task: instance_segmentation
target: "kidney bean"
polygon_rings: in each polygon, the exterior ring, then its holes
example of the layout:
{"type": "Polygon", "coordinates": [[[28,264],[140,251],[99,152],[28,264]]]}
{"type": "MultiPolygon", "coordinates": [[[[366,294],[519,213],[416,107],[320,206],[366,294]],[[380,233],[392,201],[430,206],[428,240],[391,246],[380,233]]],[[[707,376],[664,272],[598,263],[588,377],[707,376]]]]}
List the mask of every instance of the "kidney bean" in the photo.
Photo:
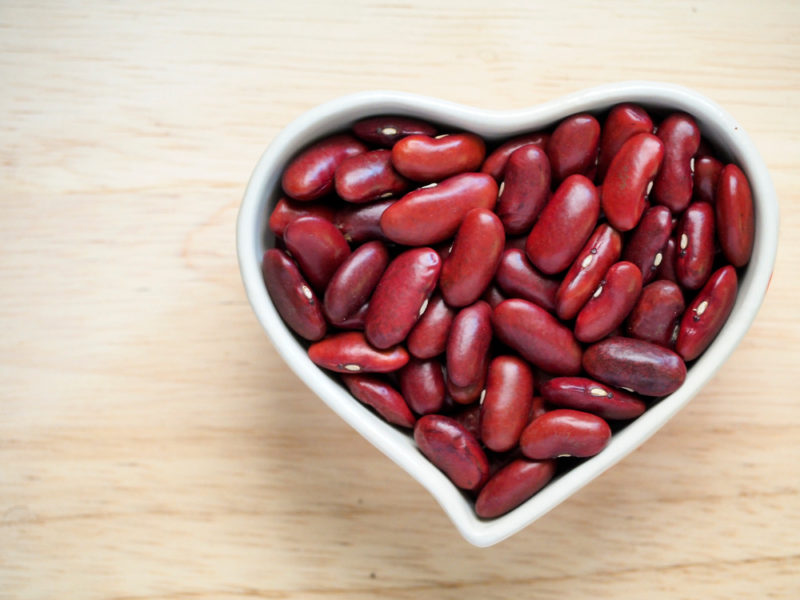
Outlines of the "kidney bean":
{"type": "Polygon", "coordinates": [[[398,372],[398,377],[402,394],[411,409],[416,413],[421,415],[439,412],[444,404],[445,392],[445,382],[441,364],[436,360],[421,360],[413,358],[398,372]]]}
{"type": "Polygon", "coordinates": [[[277,237],[282,237],[286,227],[293,221],[301,217],[308,216],[315,216],[333,222],[334,218],[334,211],[332,207],[326,204],[308,203],[296,203],[286,198],[280,198],[276,204],[270,215],[268,226],[270,230],[277,237]]]}
{"type": "Polygon", "coordinates": [[[707,202],[713,205],[716,200],[716,188],[723,166],[721,162],[712,156],[695,156],[693,179],[693,200],[707,202]]]}
{"type": "Polygon", "coordinates": [[[262,271],[267,290],[279,314],[289,327],[299,336],[311,341],[319,340],[325,335],[327,327],[319,302],[313,291],[303,278],[295,263],[281,250],[273,248],[266,251],[263,258],[262,271]]]}
{"type": "Polygon", "coordinates": [[[623,391],[612,388],[590,379],[579,377],[561,377],[552,379],[541,386],[541,393],[545,401],[555,406],[585,411],[596,415],[604,419],[619,420],[627,420],[636,418],[645,412],[646,404],[640,399],[623,391]]]}
{"type": "Polygon", "coordinates": [[[662,250],[666,244],[672,230],[672,218],[669,209],[664,206],[654,206],[646,210],[625,247],[623,258],[637,266],[642,274],[643,282],[647,283],[654,277],[659,266],[663,260],[662,250]]]}
{"type": "Polygon", "coordinates": [[[655,179],[652,194],[655,202],[665,205],[674,213],[678,213],[686,209],[692,197],[693,179],[691,162],[698,149],[700,141],[700,131],[694,120],[688,115],[680,113],[675,113],[668,116],[659,126],[656,135],[664,142],[664,158],[660,169],[655,179]]]}
{"type": "Polygon", "coordinates": [[[349,391],[357,400],[371,407],[388,422],[401,427],[412,428],[417,420],[401,394],[387,383],[375,376],[365,375],[343,374],[342,379],[349,391]]]}
{"type": "Polygon", "coordinates": [[[410,187],[410,183],[396,172],[392,166],[391,159],[391,150],[375,150],[353,156],[343,161],[336,171],[335,176],[335,185],[336,193],[344,200],[355,203],[366,203],[380,198],[393,197],[402,194],[410,187]]]}
{"type": "Polygon", "coordinates": [[[407,346],[410,353],[418,359],[428,359],[442,354],[445,350],[450,329],[456,312],[447,305],[441,295],[437,294],[431,297],[425,310],[419,320],[411,331],[407,339],[407,346]]]}
{"type": "Polygon", "coordinates": [[[644,109],[634,104],[625,103],[613,107],[607,117],[603,126],[598,160],[597,181],[603,181],[612,160],[627,140],[639,133],[653,133],[653,122],[644,109]]]}
{"type": "Polygon", "coordinates": [[[489,363],[485,397],[482,404],[481,427],[481,439],[486,447],[496,452],[504,452],[510,450],[516,446],[522,431],[527,424],[534,390],[534,379],[530,367],[522,360],[513,356],[498,356],[489,363]]]}
{"type": "Polygon", "coordinates": [[[326,287],[332,276],[351,253],[349,245],[342,234],[331,222],[319,217],[308,216],[296,219],[287,226],[284,232],[284,241],[287,248],[297,262],[301,271],[315,290],[321,293],[326,287]]]}
{"type": "Polygon", "coordinates": [[[463,405],[469,404],[478,401],[485,387],[488,362],[488,354],[487,357],[477,370],[477,375],[479,378],[475,383],[465,386],[459,386],[450,379],[446,378],[446,389],[448,394],[447,398],[449,398],[453,403],[463,405]]]}
{"type": "Polygon", "coordinates": [[[558,288],[555,299],[557,315],[563,320],[569,320],[575,317],[596,290],[611,265],[619,259],[622,247],[622,242],[620,234],[607,224],[601,224],[597,228],[578,255],[558,288]]]}
{"type": "Polygon", "coordinates": [[[597,157],[601,127],[596,118],[589,114],[578,114],[562,120],[553,132],[547,150],[551,165],[553,180],[559,182],[574,174],[587,175],[589,168],[593,166],[597,157]]]}
{"type": "Polygon", "coordinates": [[[432,187],[426,187],[408,193],[384,212],[380,220],[380,226],[386,237],[399,244],[416,246],[441,242],[453,236],[464,217],[471,209],[478,208],[493,209],[497,198],[497,184],[490,176],[478,173],[464,173],[450,178],[432,187]]]}
{"type": "Polygon", "coordinates": [[[493,312],[492,319],[495,333],[501,341],[521,354],[526,360],[548,372],[559,375],[575,375],[581,370],[581,348],[570,330],[563,325],[545,310],[534,304],[520,299],[510,299],[497,306],[493,312]]]}
{"type": "Polygon", "coordinates": [[[481,299],[485,301],[493,308],[503,301],[507,299],[498,288],[494,285],[490,285],[485,291],[481,298],[481,299]]]}
{"type": "Polygon", "coordinates": [[[528,417],[528,423],[529,423],[540,416],[544,414],[548,411],[544,398],[541,396],[536,396],[532,399],[531,408],[528,417]]]}
{"type": "Polygon", "coordinates": [[[677,283],[678,279],[675,270],[675,265],[677,257],[677,245],[674,238],[669,238],[661,252],[662,258],[657,268],[655,279],[672,281],[677,283]]]}
{"type": "Polygon", "coordinates": [[[414,438],[421,452],[437,467],[444,472],[457,487],[473,491],[480,489],[489,477],[489,466],[487,457],[477,441],[468,431],[452,418],[439,415],[426,415],[419,419],[414,429],[414,438]]]}
{"type": "Polygon", "coordinates": [[[569,267],[593,231],[599,215],[600,204],[596,189],[588,179],[581,175],[572,175],[563,181],[540,215],[527,240],[526,253],[532,264],[545,274],[555,274],[569,267]]]}
{"type": "Polygon", "coordinates": [[[721,329],[731,312],[735,303],[738,286],[738,281],[735,269],[731,265],[727,265],[714,273],[689,306],[682,318],[676,344],[676,351],[687,361],[696,359],[709,346],[721,329]]]}
{"type": "Polygon", "coordinates": [[[536,145],[527,145],[513,152],[507,162],[496,208],[496,212],[502,222],[506,232],[510,235],[517,235],[529,232],[536,218],[547,203],[550,193],[551,173],[550,166],[546,153],[536,145]]]}
{"type": "Polygon", "coordinates": [[[490,478],[481,490],[476,500],[475,509],[478,516],[486,519],[498,517],[517,507],[530,498],[551,480],[555,472],[555,461],[534,461],[523,459],[516,459],[504,467],[490,478]]]}
{"type": "Polygon", "coordinates": [[[452,418],[463,427],[480,442],[480,426],[481,404],[475,403],[463,407],[457,412],[452,415],[452,418]]]}
{"type": "Polygon", "coordinates": [[[520,448],[526,457],[539,460],[552,459],[563,456],[588,457],[598,454],[608,443],[611,437],[610,427],[602,418],[586,412],[567,409],[556,409],[549,412],[530,423],[523,432],[520,441],[520,448]]]}
{"type": "Polygon", "coordinates": [[[518,149],[530,145],[538,146],[542,151],[546,151],[550,136],[550,134],[538,132],[514,138],[504,143],[490,153],[484,162],[481,168],[481,172],[489,174],[498,181],[502,180],[504,176],[504,171],[510,156],[518,149]]]}
{"type": "Polygon", "coordinates": [[[291,198],[298,201],[311,201],[322,197],[333,189],[335,171],[346,158],[365,152],[367,149],[365,145],[347,133],[329,137],[310,146],[293,159],[284,172],[282,178],[282,187],[285,193],[291,198]]]}
{"type": "Polygon", "coordinates": [[[441,262],[437,253],[431,249],[422,247],[405,251],[389,263],[374,291],[370,303],[370,307],[366,317],[365,331],[368,341],[378,348],[387,348],[404,341],[425,308],[424,304],[429,298],[436,285],[441,269],[441,262]]]}
{"type": "Polygon", "coordinates": [[[377,240],[365,244],[356,249],[338,268],[327,285],[324,296],[324,307],[326,315],[335,324],[345,319],[356,311],[366,303],[379,281],[389,262],[389,255],[385,245],[377,240]]]}
{"type": "Polygon", "coordinates": [[[383,200],[361,205],[347,205],[336,211],[333,222],[342,233],[348,242],[357,244],[372,240],[388,241],[380,227],[380,220],[382,215],[396,200],[383,200]]]}
{"type": "Polygon", "coordinates": [[[593,296],[581,310],[577,317],[575,325],[575,337],[580,341],[588,343],[597,341],[613,332],[626,318],[635,304],[642,289],[642,277],[638,268],[630,262],[622,261],[612,266],[607,272],[603,281],[593,296]]]}
{"type": "Polygon", "coordinates": [[[657,344],[669,348],[673,347],[676,328],[685,308],[683,295],[677,284],[667,280],[658,280],[644,287],[641,294],[628,319],[627,326],[627,331],[630,336],[657,344]]]}
{"type": "Polygon", "coordinates": [[[349,331],[329,336],[311,345],[308,350],[309,358],[317,365],[329,370],[341,373],[391,372],[402,368],[409,360],[408,354],[402,347],[398,346],[383,350],[376,349],[368,343],[363,333],[356,331],[349,331]]]}
{"type": "MultiPolygon", "coordinates": [[[[358,308],[355,312],[349,315],[345,319],[335,323],[335,328],[343,330],[350,330],[363,331],[365,327],[366,317],[368,310],[368,303],[358,308]]],[[[330,316],[327,320],[331,321],[330,316]]]]}
{"type": "Polygon", "coordinates": [[[486,360],[492,337],[491,315],[492,311],[488,304],[482,301],[477,301],[472,305],[462,309],[455,316],[448,339],[446,351],[446,364],[448,377],[456,386],[466,387],[476,383],[480,377],[480,367],[486,360]]]}
{"type": "Polygon", "coordinates": [[[642,395],[658,397],[665,396],[677,390],[686,378],[686,367],[680,356],[670,350],[646,341],[621,337],[611,337],[596,343],[585,350],[583,356],[583,367],[591,377],[612,386],[626,389],[642,395]]]}
{"type": "Polygon", "coordinates": [[[679,222],[676,234],[677,243],[675,267],[678,283],[683,287],[691,290],[701,288],[711,274],[714,258],[714,212],[712,206],[703,202],[697,202],[690,205],[684,213],[679,222]]]}
{"type": "Polygon", "coordinates": [[[507,249],[502,254],[499,266],[495,275],[495,281],[501,290],[509,296],[521,298],[534,303],[549,311],[554,310],[556,293],[559,284],[555,280],[545,277],[532,266],[522,251],[515,249],[507,249]]]}
{"type": "Polygon", "coordinates": [[[457,174],[477,170],[481,165],[485,156],[485,144],[479,136],[471,133],[462,133],[434,137],[419,135],[408,136],[397,142],[392,149],[392,162],[396,170],[413,181],[426,183],[439,181],[457,174]]]}
{"type": "Polygon", "coordinates": [[[610,224],[619,231],[629,231],[637,225],[646,207],[646,195],[648,187],[658,172],[664,156],[664,143],[657,137],[648,133],[639,133],[627,140],[612,160],[603,183],[601,202],[602,208],[610,224]]]}
{"type": "Polygon", "coordinates": [[[398,116],[388,115],[367,118],[360,120],[353,125],[352,130],[357,137],[368,143],[390,148],[399,140],[410,135],[423,135],[432,136],[437,133],[434,126],[422,120],[398,116]]]}
{"type": "Polygon", "coordinates": [[[744,173],[735,165],[729,164],[724,167],[720,175],[717,188],[716,209],[718,236],[725,257],[736,267],[742,267],[749,261],[754,243],[754,208],[750,186],[744,173]]]}
{"type": "Polygon", "coordinates": [[[503,226],[498,217],[491,211],[484,209],[474,209],[467,214],[459,227],[451,253],[443,263],[439,286],[446,302],[453,307],[467,306],[478,300],[491,281],[499,264],[505,240],[503,226]]]}

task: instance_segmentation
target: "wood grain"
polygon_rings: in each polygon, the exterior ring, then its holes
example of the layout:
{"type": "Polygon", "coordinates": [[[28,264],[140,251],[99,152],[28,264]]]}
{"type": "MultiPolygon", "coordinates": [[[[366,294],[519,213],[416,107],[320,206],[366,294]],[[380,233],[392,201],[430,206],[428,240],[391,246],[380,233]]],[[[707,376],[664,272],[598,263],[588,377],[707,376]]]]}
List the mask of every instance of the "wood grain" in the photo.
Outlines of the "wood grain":
{"type": "Polygon", "coordinates": [[[800,3],[773,1],[627,3],[590,1],[568,3],[460,2],[16,2],[0,4],[0,329],[0,597],[126,600],[272,598],[796,598],[800,592],[800,406],[794,382],[800,353],[800,157],[800,3]],[[641,449],[534,525],[498,546],[480,551],[464,542],[428,494],[324,407],[282,363],[249,309],[236,269],[233,222],[249,173],[265,146],[288,121],[319,102],[362,89],[403,89],[493,109],[524,107],[594,84],[637,77],[690,85],[725,106],[751,134],[770,169],[781,201],[782,227],[778,262],[769,295],[749,335],[706,390],[641,449]]]}

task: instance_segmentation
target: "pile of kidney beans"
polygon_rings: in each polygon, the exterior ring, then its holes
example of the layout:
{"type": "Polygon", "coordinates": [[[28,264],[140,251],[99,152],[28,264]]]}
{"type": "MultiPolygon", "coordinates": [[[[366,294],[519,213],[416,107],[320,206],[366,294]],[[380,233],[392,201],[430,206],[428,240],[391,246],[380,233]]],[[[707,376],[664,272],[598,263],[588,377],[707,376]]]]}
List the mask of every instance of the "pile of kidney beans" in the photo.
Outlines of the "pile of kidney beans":
{"type": "Polygon", "coordinates": [[[748,181],[739,167],[716,159],[690,114],[669,113],[656,124],[642,107],[622,103],[603,117],[580,113],[562,120],[551,132],[536,132],[508,140],[488,152],[484,140],[470,132],[441,132],[431,123],[398,116],[367,117],[345,132],[316,141],[294,158],[282,174],[283,193],[268,221],[277,243],[263,255],[263,272],[267,288],[280,315],[296,334],[311,343],[307,350],[313,363],[338,374],[353,396],[394,425],[411,429],[420,451],[475,501],[475,511],[483,519],[502,515],[532,496],[556,474],[560,457],[590,457],[604,449],[614,429],[642,414],[651,402],[678,389],[686,377],[686,362],[696,359],[714,339],[732,310],[737,291],[737,270],[749,261],[754,239],[754,210],[748,181]]]}

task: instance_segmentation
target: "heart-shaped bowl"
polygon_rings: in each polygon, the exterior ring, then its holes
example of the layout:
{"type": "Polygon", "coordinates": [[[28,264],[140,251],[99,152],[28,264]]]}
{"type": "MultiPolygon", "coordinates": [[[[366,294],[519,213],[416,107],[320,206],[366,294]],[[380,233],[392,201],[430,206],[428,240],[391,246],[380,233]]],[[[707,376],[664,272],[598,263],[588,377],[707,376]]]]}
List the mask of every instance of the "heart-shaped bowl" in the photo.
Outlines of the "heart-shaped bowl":
{"type": "Polygon", "coordinates": [[[433,495],[462,535],[472,544],[485,547],[495,544],[535,521],[638,447],[675,415],[713,376],[747,332],[763,300],[774,265],[778,232],[778,204],[771,179],[764,163],[748,135],[727,112],[707,98],[689,89],[664,83],[631,81],[600,86],[575,93],[535,107],[508,111],[483,110],[433,98],[390,91],[370,91],[345,96],[317,106],[294,120],[276,136],[257,164],[246,189],[237,222],[237,247],[240,269],[246,292],[255,314],[285,362],[333,411],[419,482],[433,495]],[[708,349],[690,367],[684,384],[674,393],[653,405],[641,416],[614,434],[605,450],[554,479],[541,491],[512,511],[496,519],[484,520],[475,515],[471,500],[419,452],[410,434],[391,426],[353,398],[343,386],[311,362],[305,348],[283,322],[265,288],[261,270],[262,253],[274,243],[267,225],[269,213],[281,194],[281,174],[292,157],[312,141],[342,130],[365,117],[389,114],[411,116],[434,122],[444,129],[473,131],[491,143],[523,133],[549,128],[567,116],[584,111],[600,115],[621,102],[634,102],[653,112],[684,111],[694,116],[705,138],[717,148],[722,159],[738,164],[750,180],[755,206],[755,243],[751,261],[742,274],[737,301],[725,326],[708,349]]]}

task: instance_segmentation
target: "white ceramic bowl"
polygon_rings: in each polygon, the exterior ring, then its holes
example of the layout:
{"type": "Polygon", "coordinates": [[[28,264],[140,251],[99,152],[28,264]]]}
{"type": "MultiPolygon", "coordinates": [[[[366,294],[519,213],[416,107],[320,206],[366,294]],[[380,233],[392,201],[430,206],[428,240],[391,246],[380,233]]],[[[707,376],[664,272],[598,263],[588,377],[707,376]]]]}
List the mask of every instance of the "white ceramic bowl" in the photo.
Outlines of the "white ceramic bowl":
{"type": "Polygon", "coordinates": [[[572,94],[535,107],[510,111],[487,111],[432,98],[389,91],[363,92],[335,99],[306,112],[283,129],[261,157],[251,177],[239,213],[237,227],[237,249],[242,278],[253,310],[276,348],[290,367],[331,409],[426,488],[432,494],[461,533],[473,545],[489,547],[535,521],[643,443],[696,395],[732,352],[751,324],[767,290],[776,254],[778,229],[778,203],[768,171],[748,135],[727,112],[709,99],[689,89],[663,83],[634,81],[601,86],[572,94]],[[410,435],[393,428],[355,400],[346,389],[308,360],[307,353],[280,318],[265,289],[259,265],[264,251],[272,241],[267,225],[269,212],[280,195],[280,175],[292,156],[315,139],[346,128],[360,118],[382,114],[398,114],[421,118],[441,124],[443,129],[463,129],[477,133],[490,142],[547,127],[572,114],[585,111],[600,113],[621,102],[636,102],[647,109],[686,111],[695,117],[705,137],[722,150],[725,159],[737,163],[749,178],[755,202],[756,232],[753,256],[741,280],[736,304],[725,327],[705,353],[691,366],[684,385],[615,435],[604,451],[554,480],[532,498],[504,516],[491,520],[478,519],[469,500],[435,467],[417,449],[410,435]]]}

